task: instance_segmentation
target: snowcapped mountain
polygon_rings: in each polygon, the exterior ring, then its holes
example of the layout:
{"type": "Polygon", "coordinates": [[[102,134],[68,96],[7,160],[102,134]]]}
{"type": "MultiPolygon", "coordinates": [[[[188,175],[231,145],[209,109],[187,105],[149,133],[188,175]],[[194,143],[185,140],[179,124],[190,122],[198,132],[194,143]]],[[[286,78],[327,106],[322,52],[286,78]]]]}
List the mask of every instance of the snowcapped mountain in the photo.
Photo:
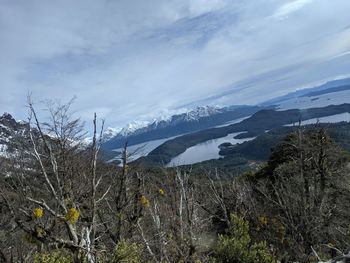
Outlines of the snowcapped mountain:
{"type": "Polygon", "coordinates": [[[149,141],[167,138],[186,133],[217,126],[244,117],[251,115],[260,109],[260,107],[254,106],[235,106],[222,108],[211,106],[202,106],[181,114],[177,114],[172,116],[162,116],[152,121],[133,121],[123,128],[109,128],[106,130],[103,148],[110,150],[121,148],[127,140],[129,146],[149,141]]]}
{"type": "Polygon", "coordinates": [[[126,126],[120,130],[119,134],[120,134],[123,136],[127,136],[130,134],[135,133],[140,130],[152,124],[152,122],[148,121],[133,121],[129,123],[126,126]]]}
{"type": "Polygon", "coordinates": [[[298,90],[280,97],[274,98],[257,106],[235,106],[222,108],[210,106],[201,106],[183,113],[174,115],[165,115],[153,120],[147,121],[135,121],[131,122],[122,128],[108,128],[104,134],[104,143],[103,147],[110,150],[122,147],[127,139],[129,146],[149,141],[173,137],[177,135],[226,124],[231,121],[244,117],[247,117],[259,110],[263,108],[274,108],[278,110],[299,109],[303,109],[319,107],[325,107],[329,105],[338,105],[350,102],[350,78],[346,78],[328,82],[320,86],[298,90]]]}
{"type": "Polygon", "coordinates": [[[189,121],[194,120],[199,120],[200,118],[212,116],[220,113],[224,111],[224,109],[218,107],[208,106],[203,107],[202,105],[202,107],[198,107],[194,110],[188,112],[184,114],[185,116],[185,120],[189,121]]]}
{"type": "Polygon", "coordinates": [[[105,129],[103,133],[103,140],[104,142],[109,140],[114,137],[118,135],[122,129],[123,128],[115,128],[109,127],[105,129]]]}
{"type": "Polygon", "coordinates": [[[18,122],[8,113],[4,113],[0,118],[0,157],[9,158],[7,157],[13,156],[16,152],[17,146],[16,148],[17,140],[17,139],[22,138],[25,134],[28,129],[28,125],[26,123],[22,122],[18,122]]]}
{"type": "Polygon", "coordinates": [[[107,141],[111,139],[116,136],[125,137],[129,135],[143,132],[144,130],[153,129],[160,126],[168,124],[175,120],[180,115],[182,120],[191,121],[197,120],[202,117],[213,115],[221,109],[214,107],[208,106],[206,107],[198,107],[194,110],[189,111],[183,114],[177,115],[164,115],[150,121],[132,121],[122,128],[118,127],[109,127],[105,130],[104,135],[104,141],[107,141]]]}
{"type": "Polygon", "coordinates": [[[158,128],[164,127],[169,125],[173,125],[182,121],[186,121],[189,122],[193,121],[197,121],[201,118],[212,116],[220,113],[224,111],[224,109],[218,107],[208,106],[201,106],[189,111],[182,114],[172,115],[164,115],[150,121],[133,121],[129,123],[123,128],[115,127],[117,128],[109,127],[104,131],[104,141],[107,141],[117,136],[122,137],[126,137],[130,135],[138,134],[140,133],[158,128]]]}

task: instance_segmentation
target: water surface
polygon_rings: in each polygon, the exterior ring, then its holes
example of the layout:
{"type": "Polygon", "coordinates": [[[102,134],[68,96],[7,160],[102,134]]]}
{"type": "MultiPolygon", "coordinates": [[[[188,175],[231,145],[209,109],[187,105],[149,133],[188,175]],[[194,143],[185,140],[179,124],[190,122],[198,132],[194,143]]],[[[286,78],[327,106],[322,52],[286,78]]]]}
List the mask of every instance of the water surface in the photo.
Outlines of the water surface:
{"type": "Polygon", "coordinates": [[[229,142],[234,145],[240,143],[251,140],[255,138],[234,139],[235,136],[243,132],[238,133],[232,133],[227,135],[227,136],[207,141],[196,145],[189,148],[181,154],[173,158],[167,166],[170,167],[181,165],[185,165],[192,164],[208,160],[214,159],[218,159],[223,156],[219,156],[219,150],[218,146],[225,142],[229,142]]]}

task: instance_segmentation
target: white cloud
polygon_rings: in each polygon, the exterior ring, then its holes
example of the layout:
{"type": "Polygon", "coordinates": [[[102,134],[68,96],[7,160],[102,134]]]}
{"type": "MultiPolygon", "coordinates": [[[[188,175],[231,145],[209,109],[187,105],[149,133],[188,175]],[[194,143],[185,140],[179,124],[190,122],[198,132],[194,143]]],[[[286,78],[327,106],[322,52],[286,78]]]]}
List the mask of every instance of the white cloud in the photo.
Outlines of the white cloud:
{"type": "Polygon", "coordinates": [[[288,15],[301,9],[306,5],[313,2],[313,0],[292,0],[292,1],[287,3],[283,5],[279,8],[278,9],[274,15],[274,17],[281,18],[287,17],[288,15]]]}
{"type": "Polygon", "coordinates": [[[348,11],[350,7],[350,1],[344,0],[324,1],[238,0],[234,1],[220,0],[126,0],[112,1],[108,0],[40,1],[0,0],[0,74],[1,84],[0,111],[12,111],[20,118],[24,118],[26,93],[31,90],[37,99],[55,98],[68,99],[77,94],[76,109],[87,120],[93,111],[98,111],[112,125],[122,125],[130,120],[152,118],[159,114],[175,112],[184,105],[195,105],[201,103],[235,104],[242,103],[252,103],[290,90],[303,84],[330,78],[348,73],[347,52],[350,48],[348,11]],[[206,98],[228,93],[232,94],[213,100],[206,98]],[[276,15],[289,18],[276,21],[276,15]],[[292,16],[293,11],[299,15],[292,16]]]}
{"type": "Polygon", "coordinates": [[[189,0],[190,4],[189,8],[191,16],[196,16],[201,15],[206,13],[211,12],[224,8],[227,4],[228,3],[224,0],[189,0]]]}

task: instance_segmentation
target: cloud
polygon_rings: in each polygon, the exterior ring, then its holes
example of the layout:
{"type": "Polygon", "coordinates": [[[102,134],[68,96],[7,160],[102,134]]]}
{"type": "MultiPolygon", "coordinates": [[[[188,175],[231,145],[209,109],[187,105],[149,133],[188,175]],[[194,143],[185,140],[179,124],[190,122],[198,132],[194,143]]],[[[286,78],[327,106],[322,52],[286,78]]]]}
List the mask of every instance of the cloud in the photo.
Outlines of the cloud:
{"type": "Polygon", "coordinates": [[[292,1],[287,3],[278,8],[278,9],[274,15],[273,16],[278,18],[282,18],[288,16],[288,15],[301,9],[306,5],[313,2],[313,0],[294,0],[292,1]]]}
{"type": "Polygon", "coordinates": [[[223,8],[228,5],[227,1],[221,0],[191,0],[190,2],[189,9],[191,16],[197,16],[218,10],[223,8]]]}
{"type": "Polygon", "coordinates": [[[350,29],[348,19],[349,1],[343,0],[326,1],[246,0],[227,1],[223,0],[125,0],[113,1],[109,0],[43,1],[0,0],[0,74],[1,84],[0,111],[9,111],[23,119],[26,112],[24,106],[27,92],[31,91],[37,100],[55,98],[67,100],[76,95],[75,109],[86,121],[94,110],[107,119],[107,125],[113,126],[122,125],[132,120],[150,119],[160,114],[168,114],[201,104],[218,104],[222,105],[248,103],[254,103],[290,91],[308,83],[329,79],[349,73],[348,52],[350,48],[350,29]]]}

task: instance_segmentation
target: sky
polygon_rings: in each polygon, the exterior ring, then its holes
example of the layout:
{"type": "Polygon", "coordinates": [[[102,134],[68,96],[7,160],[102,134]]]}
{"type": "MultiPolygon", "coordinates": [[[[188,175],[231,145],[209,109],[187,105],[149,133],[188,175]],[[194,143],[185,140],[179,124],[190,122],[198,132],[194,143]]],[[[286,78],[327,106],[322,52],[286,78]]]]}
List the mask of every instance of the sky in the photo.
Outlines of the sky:
{"type": "Polygon", "coordinates": [[[38,103],[48,99],[68,101],[75,96],[74,111],[86,121],[91,120],[95,111],[109,126],[122,126],[133,120],[148,120],[159,116],[172,114],[201,105],[212,105],[221,106],[259,103],[276,96],[333,79],[350,76],[350,0],[102,0],[0,0],[0,112],[9,112],[19,119],[25,119],[27,113],[26,104],[27,94],[31,93],[34,101],[38,103]]]}

